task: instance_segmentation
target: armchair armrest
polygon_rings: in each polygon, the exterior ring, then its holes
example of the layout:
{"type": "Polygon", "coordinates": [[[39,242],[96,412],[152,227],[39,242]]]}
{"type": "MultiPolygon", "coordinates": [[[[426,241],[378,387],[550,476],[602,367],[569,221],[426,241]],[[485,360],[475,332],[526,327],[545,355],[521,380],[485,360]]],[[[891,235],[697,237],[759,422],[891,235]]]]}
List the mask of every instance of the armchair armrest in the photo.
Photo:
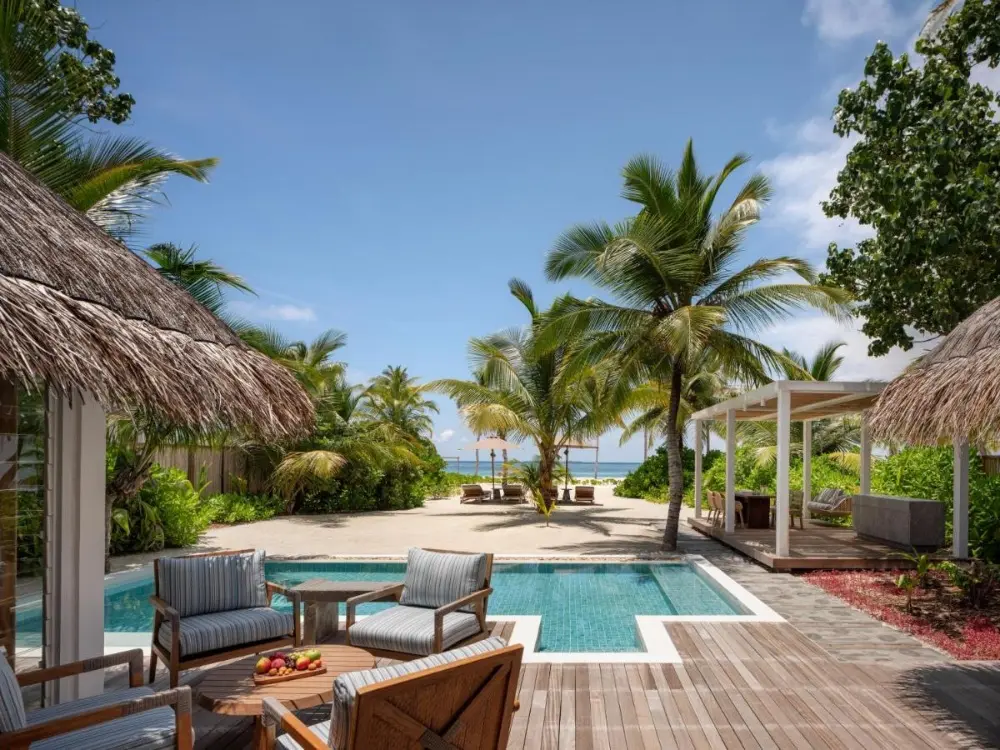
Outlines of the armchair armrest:
{"type": "Polygon", "coordinates": [[[306,750],[328,750],[326,743],[290,711],[274,698],[265,698],[262,703],[264,724],[270,735],[274,728],[279,726],[306,750]]]}
{"type": "Polygon", "coordinates": [[[158,596],[152,595],[148,599],[156,611],[172,622],[179,622],[180,618],[179,612],[158,596]]]}
{"type": "Polygon", "coordinates": [[[348,631],[355,621],[355,610],[358,605],[364,603],[384,599],[390,596],[394,596],[398,602],[404,588],[404,584],[399,583],[374,591],[352,597],[346,600],[346,628],[348,631]]]}
{"type": "Polygon", "coordinates": [[[132,649],[116,653],[77,661],[41,669],[27,671],[17,674],[17,680],[20,686],[24,687],[84,673],[127,664],[129,668],[129,681],[130,687],[140,687],[143,683],[143,649],[132,649]]]}
{"type": "Polygon", "coordinates": [[[286,597],[292,604],[294,628],[294,639],[296,647],[302,644],[301,629],[301,618],[300,614],[301,604],[301,594],[300,592],[277,583],[269,582],[265,582],[268,606],[270,605],[274,594],[280,594],[286,597]]]}
{"type": "Polygon", "coordinates": [[[458,599],[434,610],[434,652],[439,653],[442,649],[444,616],[470,604],[475,604],[476,613],[481,628],[485,631],[485,601],[493,591],[491,586],[458,599]]]}
{"type": "Polygon", "coordinates": [[[173,706],[176,716],[177,750],[191,750],[193,743],[191,717],[192,708],[191,691],[189,687],[185,686],[134,699],[127,700],[93,709],[84,713],[59,718],[3,734],[4,747],[28,748],[30,744],[37,741],[138,713],[167,706],[173,706]]]}

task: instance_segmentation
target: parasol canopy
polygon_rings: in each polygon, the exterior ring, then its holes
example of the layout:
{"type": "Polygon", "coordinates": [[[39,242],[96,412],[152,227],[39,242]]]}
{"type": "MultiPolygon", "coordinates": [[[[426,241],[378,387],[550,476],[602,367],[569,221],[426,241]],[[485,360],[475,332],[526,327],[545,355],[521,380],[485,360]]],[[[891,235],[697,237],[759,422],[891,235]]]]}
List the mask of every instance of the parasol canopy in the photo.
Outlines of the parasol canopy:
{"type": "Polygon", "coordinates": [[[466,449],[473,450],[479,449],[484,450],[489,449],[491,461],[491,488],[495,493],[495,451],[500,450],[515,450],[520,448],[520,446],[496,437],[491,437],[478,440],[474,443],[465,447],[466,449]]]}

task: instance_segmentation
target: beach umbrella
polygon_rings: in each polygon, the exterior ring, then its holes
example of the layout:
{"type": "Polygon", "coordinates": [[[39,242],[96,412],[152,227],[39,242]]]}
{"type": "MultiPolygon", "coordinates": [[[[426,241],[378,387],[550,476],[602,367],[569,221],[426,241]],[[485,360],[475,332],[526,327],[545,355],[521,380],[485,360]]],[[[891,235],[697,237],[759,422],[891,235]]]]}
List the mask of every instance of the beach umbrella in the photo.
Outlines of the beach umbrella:
{"type": "Polygon", "coordinates": [[[474,450],[479,449],[485,450],[490,449],[491,467],[491,489],[495,491],[495,461],[496,451],[505,449],[510,450],[519,449],[520,446],[499,438],[493,437],[479,440],[471,445],[465,446],[466,449],[474,450]]]}

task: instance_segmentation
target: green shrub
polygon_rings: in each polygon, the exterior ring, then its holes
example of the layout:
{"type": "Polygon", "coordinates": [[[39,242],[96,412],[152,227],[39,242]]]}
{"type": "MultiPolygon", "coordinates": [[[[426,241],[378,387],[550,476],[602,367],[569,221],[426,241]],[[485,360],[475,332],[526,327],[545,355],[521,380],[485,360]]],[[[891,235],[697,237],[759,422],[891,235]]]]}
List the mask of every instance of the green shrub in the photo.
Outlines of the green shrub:
{"type": "MultiPolygon", "coordinates": [[[[615,486],[614,495],[625,497],[640,497],[655,500],[664,496],[668,486],[668,465],[665,445],[662,445],[637,468],[631,472],[615,486]]],[[[693,449],[684,446],[682,453],[682,462],[685,489],[691,487],[693,483],[694,460],[695,454],[693,449]]],[[[723,452],[716,450],[709,450],[703,458],[703,472],[721,460],[724,465],[723,452]]]]}
{"type": "Polygon", "coordinates": [[[149,478],[136,496],[123,507],[115,508],[111,545],[112,554],[157,551],[166,547],[181,547],[194,545],[211,521],[211,509],[181,470],[154,465],[149,478]]]}
{"type": "Polygon", "coordinates": [[[253,495],[234,493],[223,493],[208,498],[207,502],[213,523],[232,524],[246,523],[270,519],[284,510],[284,503],[281,498],[271,495],[253,495]]]}

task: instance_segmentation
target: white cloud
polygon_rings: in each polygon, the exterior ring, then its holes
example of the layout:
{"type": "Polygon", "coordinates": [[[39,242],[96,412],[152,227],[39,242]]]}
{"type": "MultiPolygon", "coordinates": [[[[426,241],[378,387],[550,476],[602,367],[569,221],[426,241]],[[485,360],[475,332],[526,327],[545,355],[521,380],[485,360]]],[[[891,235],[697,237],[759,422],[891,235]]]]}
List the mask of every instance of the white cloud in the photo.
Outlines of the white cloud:
{"type": "Polygon", "coordinates": [[[891,35],[899,32],[909,25],[908,20],[901,17],[894,9],[890,0],[807,0],[801,21],[805,26],[814,26],[820,38],[827,42],[834,43],[844,42],[863,36],[891,35]]]}
{"type": "Polygon", "coordinates": [[[243,301],[235,301],[230,304],[230,309],[237,314],[254,320],[265,321],[308,322],[317,320],[316,312],[310,307],[291,304],[280,304],[258,305],[243,301]]]}
{"type": "Polygon", "coordinates": [[[862,320],[844,324],[825,316],[800,316],[775,325],[759,338],[774,348],[786,347],[804,355],[810,360],[819,348],[830,341],[843,341],[846,345],[838,352],[845,358],[836,376],[836,380],[849,381],[877,380],[888,381],[900,374],[910,362],[933,347],[938,341],[916,343],[908,352],[895,347],[882,357],[870,357],[866,351],[871,340],[860,331],[862,320]]]}
{"type": "Polygon", "coordinates": [[[775,191],[772,205],[765,215],[771,221],[799,234],[807,249],[815,251],[822,250],[832,241],[850,244],[871,235],[870,231],[853,219],[829,219],[823,212],[821,203],[828,198],[854,141],[835,136],[830,123],[820,118],[812,118],[792,128],[781,129],[772,125],[768,128],[773,137],[790,141],[792,148],[776,157],[761,164],[761,168],[770,178],[775,191]]]}
{"type": "Polygon", "coordinates": [[[445,429],[439,434],[435,434],[433,438],[433,442],[438,443],[443,443],[447,442],[454,436],[455,432],[453,429],[445,429]]]}

